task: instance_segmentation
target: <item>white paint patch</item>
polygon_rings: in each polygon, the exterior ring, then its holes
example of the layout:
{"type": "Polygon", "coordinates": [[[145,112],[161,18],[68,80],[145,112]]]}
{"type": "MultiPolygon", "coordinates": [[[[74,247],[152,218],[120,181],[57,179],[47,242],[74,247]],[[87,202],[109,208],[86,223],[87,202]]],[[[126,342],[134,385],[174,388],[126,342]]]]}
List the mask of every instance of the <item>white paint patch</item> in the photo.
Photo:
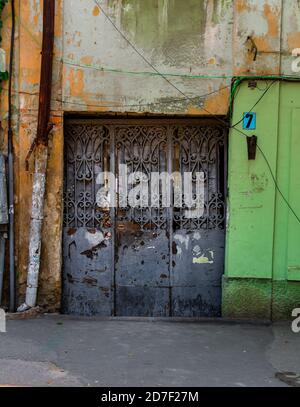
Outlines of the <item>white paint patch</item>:
{"type": "Polygon", "coordinates": [[[193,253],[195,257],[200,256],[202,253],[201,247],[197,245],[193,248],[193,253]]]}
{"type": "Polygon", "coordinates": [[[0,48],[0,70],[1,72],[5,72],[6,70],[6,53],[4,49],[0,48]]]}
{"type": "Polygon", "coordinates": [[[102,232],[98,231],[96,233],[92,233],[86,232],[85,236],[86,240],[91,244],[89,245],[95,246],[99,245],[101,243],[105,240],[105,238],[102,232]]]}
{"type": "Polygon", "coordinates": [[[2,309],[0,309],[0,333],[6,333],[6,315],[4,310],[2,309]]]}
{"type": "Polygon", "coordinates": [[[186,250],[188,250],[189,244],[190,239],[189,236],[175,235],[174,238],[175,240],[179,241],[181,245],[185,245],[186,246],[186,250]]]}
{"type": "Polygon", "coordinates": [[[268,22],[266,18],[265,19],[263,13],[260,13],[255,10],[256,11],[250,11],[252,12],[247,11],[240,13],[239,18],[239,24],[241,28],[241,32],[243,28],[247,33],[247,30],[249,30],[249,27],[255,27],[255,36],[258,37],[266,35],[268,32],[268,22]]]}
{"type": "Polygon", "coordinates": [[[128,4],[124,6],[122,6],[123,11],[126,13],[132,12],[131,11],[133,7],[131,6],[133,5],[128,4]]]}
{"type": "Polygon", "coordinates": [[[201,240],[201,234],[199,232],[195,232],[194,235],[194,240],[201,240]]]}
{"type": "Polygon", "coordinates": [[[241,387],[247,387],[247,385],[241,382],[237,382],[236,384],[235,382],[236,386],[241,387]]]}

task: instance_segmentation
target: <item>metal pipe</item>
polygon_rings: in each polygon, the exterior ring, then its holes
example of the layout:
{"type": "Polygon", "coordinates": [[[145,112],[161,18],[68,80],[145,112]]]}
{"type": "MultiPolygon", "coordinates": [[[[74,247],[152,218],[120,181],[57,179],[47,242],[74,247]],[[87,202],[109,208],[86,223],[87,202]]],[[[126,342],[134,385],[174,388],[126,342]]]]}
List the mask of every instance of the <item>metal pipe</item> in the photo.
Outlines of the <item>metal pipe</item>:
{"type": "Polygon", "coordinates": [[[3,282],[5,263],[5,244],[7,236],[8,213],[7,200],[7,193],[6,174],[6,170],[5,159],[4,155],[0,154],[0,307],[2,303],[3,282]]]}
{"type": "Polygon", "coordinates": [[[15,33],[15,4],[14,0],[11,0],[11,16],[12,24],[11,33],[10,56],[8,98],[8,184],[9,206],[9,264],[10,286],[10,297],[9,308],[10,312],[15,312],[15,275],[14,242],[14,168],[13,145],[12,113],[12,87],[13,75],[14,55],[15,33]]]}
{"type": "Polygon", "coordinates": [[[39,102],[38,121],[37,133],[34,145],[36,150],[35,159],[35,170],[33,186],[29,252],[27,286],[25,303],[18,308],[18,312],[23,312],[36,306],[38,289],[41,254],[41,240],[44,210],[44,204],[48,155],[48,135],[52,128],[49,122],[50,118],[50,109],[52,82],[53,49],[54,45],[55,11],[55,1],[51,0],[43,0],[43,37],[39,102]]]}
{"type": "Polygon", "coordinates": [[[41,248],[41,242],[44,208],[44,202],[46,183],[46,178],[48,155],[48,150],[47,146],[41,144],[41,145],[37,147],[35,165],[35,171],[33,185],[32,201],[31,220],[29,244],[29,256],[28,269],[27,282],[26,299],[24,304],[18,308],[18,312],[23,312],[36,306],[38,287],[39,272],[40,268],[41,248]]]}

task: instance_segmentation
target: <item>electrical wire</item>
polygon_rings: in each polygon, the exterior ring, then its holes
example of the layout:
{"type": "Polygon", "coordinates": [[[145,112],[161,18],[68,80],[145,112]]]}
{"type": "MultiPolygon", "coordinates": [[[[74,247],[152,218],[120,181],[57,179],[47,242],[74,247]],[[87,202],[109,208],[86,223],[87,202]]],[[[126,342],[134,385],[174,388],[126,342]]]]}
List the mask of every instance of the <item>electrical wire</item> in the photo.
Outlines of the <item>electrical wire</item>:
{"type": "Polygon", "coordinates": [[[232,75],[191,75],[185,74],[173,73],[167,72],[169,73],[158,74],[157,72],[137,71],[124,70],[120,69],[104,67],[96,65],[79,63],[73,60],[68,59],[64,58],[57,58],[56,61],[64,64],[72,66],[78,68],[90,69],[102,72],[107,72],[120,74],[124,74],[141,76],[160,76],[162,75],[172,77],[177,77],[185,79],[232,79],[232,75]]]}
{"type": "MultiPolygon", "coordinates": [[[[94,0],[94,2],[99,8],[103,14],[121,36],[144,61],[146,63],[160,76],[172,87],[176,90],[188,100],[191,99],[179,88],[163,74],[145,57],[125,35],[116,25],[113,21],[108,15],[99,3],[98,0],[94,0]]],[[[283,199],[289,209],[293,214],[299,223],[300,225],[300,218],[292,207],[288,200],[283,193],[280,188],[277,181],[276,177],[273,172],[273,170],[265,154],[260,146],[257,146],[263,158],[267,165],[275,185],[276,190],[277,190],[283,199]]],[[[212,113],[203,106],[202,109],[217,120],[228,128],[238,132],[247,138],[248,138],[248,135],[242,131],[236,128],[236,127],[240,122],[232,126],[218,116],[212,113]]],[[[271,88],[267,89],[259,100],[252,109],[260,102],[269,90],[271,88]]],[[[272,87],[273,83],[269,86],[272,87]]]]}

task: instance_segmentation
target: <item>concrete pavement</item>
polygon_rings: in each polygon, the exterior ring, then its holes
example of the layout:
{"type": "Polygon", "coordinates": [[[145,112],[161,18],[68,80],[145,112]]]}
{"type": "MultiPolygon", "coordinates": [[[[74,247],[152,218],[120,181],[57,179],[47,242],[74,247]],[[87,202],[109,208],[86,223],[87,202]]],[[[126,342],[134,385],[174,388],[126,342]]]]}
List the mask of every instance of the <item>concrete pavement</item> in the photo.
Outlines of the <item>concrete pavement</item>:
{"type": "Polygon", "coordinates": [[[47,386],[232,386],[240,387],[253,386],[287,386],[275,377],[276,373],[286,371],[300,373],[300,334],[293,334],[289,324],[276,324],[272,326],[249,324],[236,324],[221,322],[188,322],[113,320],[89,319],[60,316],[48,316],[30,320],[13,320],[7,322],[7,334],[0,334],[0,385],[47,386]]]}

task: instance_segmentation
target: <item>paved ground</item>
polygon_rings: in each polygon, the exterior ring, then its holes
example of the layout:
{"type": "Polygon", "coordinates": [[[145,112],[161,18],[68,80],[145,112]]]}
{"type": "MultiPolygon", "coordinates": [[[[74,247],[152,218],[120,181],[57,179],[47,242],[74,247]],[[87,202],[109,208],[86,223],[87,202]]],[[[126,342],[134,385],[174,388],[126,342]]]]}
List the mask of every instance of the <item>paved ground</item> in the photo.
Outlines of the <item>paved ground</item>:
{"type": "Polygon", "coordinates": [[[218,322],[172,322],[108,321],[52,316],[39,319],[7,322],[7,334],[0,334],[0,385],[59,386],[286,386],[274,376],[281,371],[300,372],[300,335],[292,334],[289,324],[280,324],[272,326],[233,324],[218,322]]]}

